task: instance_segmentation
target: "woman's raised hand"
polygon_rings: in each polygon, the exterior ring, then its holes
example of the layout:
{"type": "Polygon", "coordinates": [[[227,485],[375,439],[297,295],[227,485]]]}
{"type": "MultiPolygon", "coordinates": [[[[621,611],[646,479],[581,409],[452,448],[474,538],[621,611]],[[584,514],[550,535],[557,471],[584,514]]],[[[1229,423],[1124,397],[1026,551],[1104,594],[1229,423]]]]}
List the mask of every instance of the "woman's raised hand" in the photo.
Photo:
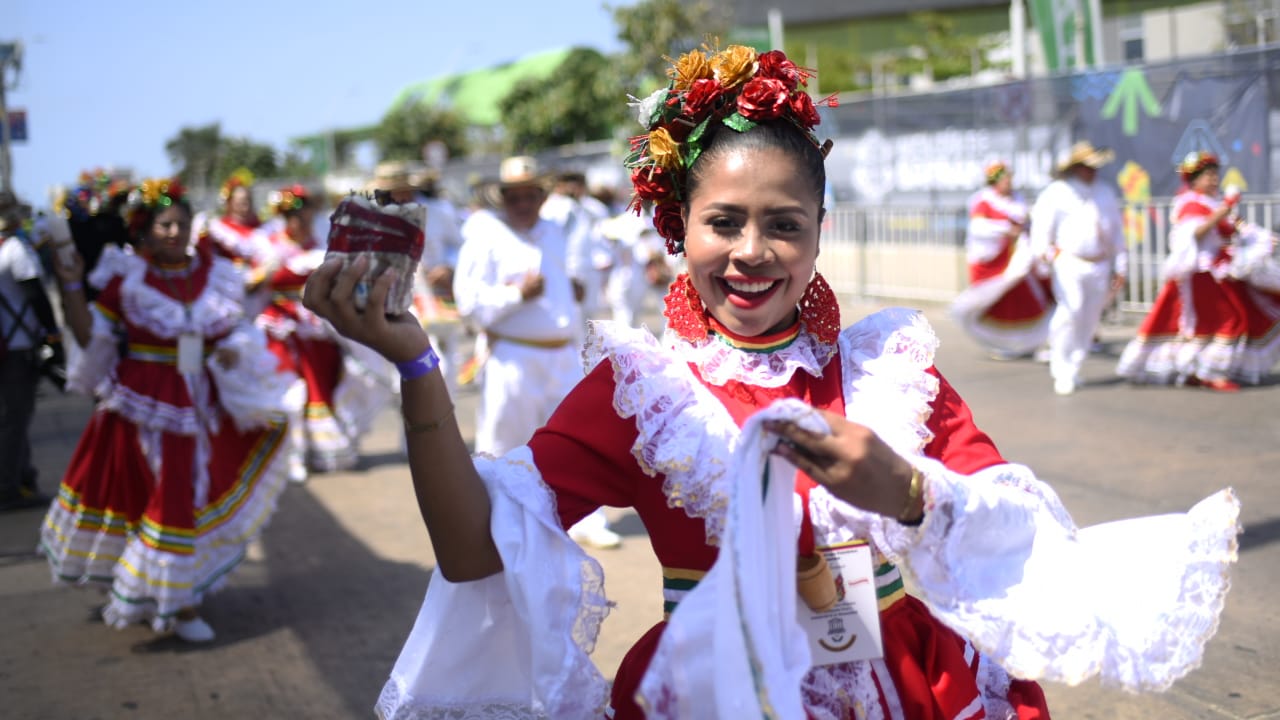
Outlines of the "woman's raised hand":
{"type": "MultiPolygon", "coordinates": [[[[378,311],[366,312],[357,309],[354,298],[357,285],[368,266],[367,257],[358,257],[344,269],[340,260],[329,259],[312,273],[304,286],[303,303],[305,307],[331,323],[341,335],[371,348],[393,362],[408,362],[420,357],[429,345],[429,340],[415,316],[407,312],[392,317],[378,311]]],[[[392,283],[392,270],[382,272],[369,289],[366,308],[382,308],[392,283]]]]}
{"type": "MultiPolygon", "coordinates": [[[[819,409],[820,413],[833,431],[829,434],[812,432],[788,421],[767,421],[764,428],[780,437],[780,441],[774,452],[783,457],[842,500],[865,510],[893,518],[901,517],[910,495],[913,467],[867,427],[850,421],[840,415],[819,409]]],[[[915,518],[914,507],[908,515],[915,518]]]]}

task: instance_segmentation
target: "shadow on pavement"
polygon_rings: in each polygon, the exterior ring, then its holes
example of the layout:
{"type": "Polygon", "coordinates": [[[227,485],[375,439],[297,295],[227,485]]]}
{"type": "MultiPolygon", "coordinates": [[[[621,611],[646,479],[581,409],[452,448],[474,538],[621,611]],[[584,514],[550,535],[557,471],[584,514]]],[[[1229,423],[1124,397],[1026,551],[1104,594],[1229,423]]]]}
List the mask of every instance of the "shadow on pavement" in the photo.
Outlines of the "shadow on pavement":
{"type": "Polygon", "coordinates": [[[1240,536],[1239,547],[1240,552],[1247,552],[1275,542],[1280,541],[1280,518],[1272,518],[1267,520],[1246,525],[1243,532],[1240,536]]]}

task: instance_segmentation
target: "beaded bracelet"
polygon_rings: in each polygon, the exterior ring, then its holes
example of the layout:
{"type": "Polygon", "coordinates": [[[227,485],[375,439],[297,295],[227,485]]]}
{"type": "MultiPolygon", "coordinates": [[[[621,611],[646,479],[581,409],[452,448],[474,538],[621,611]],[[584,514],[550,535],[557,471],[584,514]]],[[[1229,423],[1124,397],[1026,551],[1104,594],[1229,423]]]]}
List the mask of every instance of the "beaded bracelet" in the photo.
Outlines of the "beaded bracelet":
{"type": "Polygon", "coordinates": [[[440,363],[440,358],[429,345],[425,352],[421,356],[411,361],[394,363],[401,377],[402,382],[412,380],[422,376],[436,369],[440,363]]]}

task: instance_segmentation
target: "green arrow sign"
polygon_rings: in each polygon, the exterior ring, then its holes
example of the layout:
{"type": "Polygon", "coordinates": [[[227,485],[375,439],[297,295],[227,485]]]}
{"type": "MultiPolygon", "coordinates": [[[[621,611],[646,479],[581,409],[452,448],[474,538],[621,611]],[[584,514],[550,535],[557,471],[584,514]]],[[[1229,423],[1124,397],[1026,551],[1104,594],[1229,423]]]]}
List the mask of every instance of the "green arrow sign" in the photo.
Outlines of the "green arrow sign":
{"type": "Polygon", "coordinates": [[[1135,136],[1139,128],[1139,108],[1149,117],[1158,117],[1162,110],[1160,104],[1156,99],[1141,70],[1131,68],[1124,71],[1101,110],[1101,117],[1105,119],[1114,118],[1123,105],[1122,127],[1125,136],[1135,136]]]}

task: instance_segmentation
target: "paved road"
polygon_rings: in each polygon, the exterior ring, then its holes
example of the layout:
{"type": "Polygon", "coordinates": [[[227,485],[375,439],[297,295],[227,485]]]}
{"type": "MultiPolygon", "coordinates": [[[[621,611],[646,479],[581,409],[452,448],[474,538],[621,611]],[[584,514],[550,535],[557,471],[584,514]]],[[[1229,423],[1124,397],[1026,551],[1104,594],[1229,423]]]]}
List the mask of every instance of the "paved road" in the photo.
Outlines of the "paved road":
{"type": "MultiPolygon", "coordinates": [[[[363,461],[356,471],[320,476],[284,492],[277,515],[227,588],[207,602],[205,616],[220,634],[213,646],[193,648],[139,626],[114,632],[95,620],[96,593],[51,587],[45,562],[32,554],[41,511],[0,514],[0,716],[7,718],[365,718],[415,616],[433,564],[431,549],[416,513],[400,449],[396,415],[387,412],[368,441],[363,461]]],[[[938,365],[974,407],[977,419],[1011,460],[1027,463],[1053,484],[1082,526],[1133,515],[1182,510],[1222,486],[1235,486],[1244,502],[1242,551],[1220,630],[1209,646],[1204,665],[1163,695],[1135,696],[1096,685],[1047,688],[1056,718],[1159,719],[1280,718],[1280,615],[1273,610],[1280,583],[1280,387],[1274,384],[1232,395],[1186,390],[1133,388],[1110,381],[1110,369],[1130,327],[1107,327],[1112,353],[1092,357],[1085,371],[1090,383],[1073,397],[1055,397],[1043,364],[989,361],[935,309],[926,310],[944,342],[938,365]]],[[[612,517],[627,539],[622,549],[597,553],[606,569],[608,592],[619,604],[605,624],[595,658],[609,676],[630,643],[661,616],[659,573],[635,515],[619,510],[612,517]]],[[[54,488],[89,410],[85,400],[44,394],[32,439],[46,489],[54,488]]],[[[463,393],[457,406],[467,432],[472,425],[475,395],[463,393]]]]}

